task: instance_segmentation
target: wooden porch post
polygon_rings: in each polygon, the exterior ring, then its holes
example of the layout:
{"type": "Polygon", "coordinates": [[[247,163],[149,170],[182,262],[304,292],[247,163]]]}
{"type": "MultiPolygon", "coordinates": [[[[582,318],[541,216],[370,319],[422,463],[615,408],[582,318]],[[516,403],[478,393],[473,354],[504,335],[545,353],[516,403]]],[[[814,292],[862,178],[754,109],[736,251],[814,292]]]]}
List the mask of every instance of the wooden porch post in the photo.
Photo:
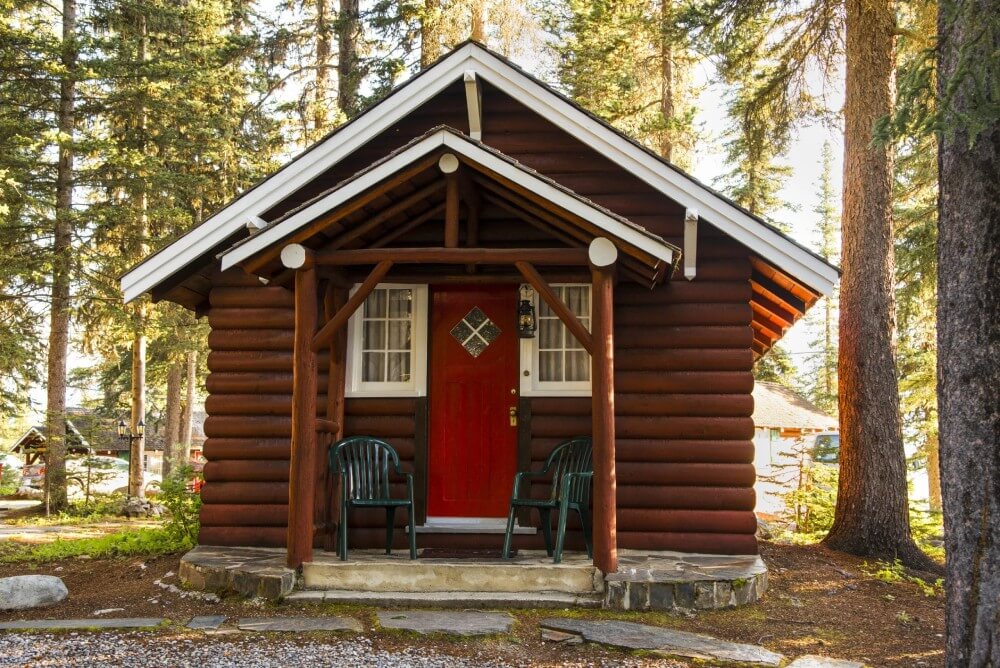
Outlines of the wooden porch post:
{"type": "Polygon", "coordinates": [[[311,253],[300,245],[286,247],[289,253],[282,252],[282,262],[287,268],[295,270],[294,289],[294,315],[293,388],[287,546],[287,566],[297,568],[304,562],[312,560],[315,494],[317,475],[317,432],[316,428],[317,372],[317,357],[312,345],[318,322],[317,277],[311,253]]]}
{"type": "Polygon", "coordinates": [[[592,385],[593,490],[593,541],[594,563],[603,573],[616,572],[618,567],[617,550],[616,502],[614,375],[613,294],[613,274],[618,249],[606,238],[597,238],[590,244],[589,255],[592,278],[592,385]]]}

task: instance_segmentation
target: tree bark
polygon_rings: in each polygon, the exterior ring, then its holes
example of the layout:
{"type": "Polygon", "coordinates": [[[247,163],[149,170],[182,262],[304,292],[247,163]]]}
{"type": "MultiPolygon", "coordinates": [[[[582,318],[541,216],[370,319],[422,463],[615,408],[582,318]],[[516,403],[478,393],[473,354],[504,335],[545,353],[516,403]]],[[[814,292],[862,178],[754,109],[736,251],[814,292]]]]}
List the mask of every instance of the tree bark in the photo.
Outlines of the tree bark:
{"type": "Polygon", "coordinates": [[[942,500],[941,473],[940,464],[939,437],[937,433],[931,433],[928,437],[925,447],[927,462],[926,468],[928,479],[928,495],[929,507],[932,512],[941,512],[943,507],[942,500]]]}
{"type": "Polygon", "coordinates": [[[359,0],[342,0],[338,25],[339,56],[338,63],[338,103],[341,110],[348,119],[353,118],[359,111],[359,92],[361,77],[359,66],[358,47],[357,40],[361,29],[359,0]]]}
{"type": "Polygon", "coordinates": [[[166,400],[166,425],[164,446],[162,476],[166,478],[170,473],[171,469],[177,458],[180,441],[181,399],[182,368],[180,362],[171,362],[168,370],[166,400]]]}
{"type": "MultiPolygon", "coordinates": [[[[939,138],[938,345],[938,400],[947,575],[946,618],[946,663],[950,666],[1000,666],[1000,429],[1000,233],[1000,126],[995,115],[975,138],[963,127],[948,126],[939,138]]],[[[974,0],[963,4],[950,0],[939,5],[938,74],[939,108],[949,118],[965,119],[968,113],[983,113],[981,91],[997,93],[1000,75],[995,65],[998,35],[983,29],[983,22],[1000,14],[1000,1],[974,0]],[[945,95],[954,90],[950,105],[945,95]]]]}
{"type": "Polygon", "coordinates": [[[329,0],[315,0],[316,21],[315,29],[316,33],[315,56],[315,94],[313,114],[313,132],[314,138],[321,137],[329,123],[329,118],[326,99],[329,86],[329,63],[331,51],[331,38],[332,30],[330,25],[329,16],[330,11],[329,0]]]}
{"type": "Polygon", "coordinates": [[[831,549],[888,560],[898,558],[909,566],[932,570],[936,566],[913,542],[909,527],[905,455],[903,447],[895,355],[894,261],[891,198],[893,159],[890,145],[873,143],[873,128],[875,121],[890,114],[894,106],[895,26],[894,4],[891,0],[847,0],[846,5],[846,56],[845,141],[839,365],[841,438],[839,489],[834,523],[825,542],[831,549]]]}
{"type": "MultiPolygon", "coordinates": [[[[139,422],[144,422],[145,410],[146,338],[144,333],[145,319],[145,306],[141,304],[138,308],[139,314],[137,319],[139,323],[132,344],[132,395],[131,428],[132,434],[137,434],[139,422]]],[[[145,437],[140,438],[132,438],[130,442],[130,459],[128,493],[129,498],[144,498],[143,480],[145,437]]]]}
{"type": "Polygon", "coordinates": [[[179,458],[182,463],[186,464],[190,461],[192,440],[193,422],[193,414],[195,399],[195,392],[197,365],[197,352],[190,350],[187,354],[186,365],[187,376],[186,381],[186,395],[181,418],[180,442],[182,446],[179,458]]]}
{"type": "Polygon", "coordinates": [[[673,59],[673,48],[670,29],[673,21],[673,0],[661,0],[661,30],[660,41],[661,51],[660,55],[661,63],[661,96],[660,103],[663,120],[667,125],[664,129],[661,141],[661,155],[668,161],[672,160],[674,144],[673,139],[673,132],[669,126],[675,114],[673,59]]]}
{"type": "Polygon", "coordinates": [[[440,0],[424,0],[424,10],[421,22],[421,69],[425,69],[439,57],[442,51],[440,39],[440,18],[441,11],[440,0]]]}
{"type": "Polygon", "coordinates": [[[65,455],[66,451],[66,376],[69,339],[71,297],[72,210],[74,167],[76,36],[76,0],[63,0],[62,49],[62,64],[64,68],[60,84],[60,100],[58,114],[59,142],[55,205],[55,220],[52,253],[52,276],[49,345],[47,365],[46,455],[45,495],[47,512],[63,510],[67,505],[65,455]]]}
{"type": "Polygon", "coordinates": [[[470,10],[471,14],[470,38],[478,43],[486,45],[485,17],[485,8],[484,4],[478,1],[474,1],[471,5],[470,10]]]}

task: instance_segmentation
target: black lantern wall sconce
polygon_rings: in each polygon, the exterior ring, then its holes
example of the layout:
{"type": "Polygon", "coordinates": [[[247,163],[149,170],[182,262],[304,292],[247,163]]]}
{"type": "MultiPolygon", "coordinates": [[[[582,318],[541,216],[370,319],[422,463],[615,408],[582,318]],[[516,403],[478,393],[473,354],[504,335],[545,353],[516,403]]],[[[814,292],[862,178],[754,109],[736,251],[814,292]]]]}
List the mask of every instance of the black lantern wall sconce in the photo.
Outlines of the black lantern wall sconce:
{"type": "Polygon", "coordinates": [[[529,285],[522,285],[520,288],[520,299],[518,307],[518,332],[519,338],[526,339],[534,338],[537,328],[537,321],[534,303],[534,291],[529,285]]]}

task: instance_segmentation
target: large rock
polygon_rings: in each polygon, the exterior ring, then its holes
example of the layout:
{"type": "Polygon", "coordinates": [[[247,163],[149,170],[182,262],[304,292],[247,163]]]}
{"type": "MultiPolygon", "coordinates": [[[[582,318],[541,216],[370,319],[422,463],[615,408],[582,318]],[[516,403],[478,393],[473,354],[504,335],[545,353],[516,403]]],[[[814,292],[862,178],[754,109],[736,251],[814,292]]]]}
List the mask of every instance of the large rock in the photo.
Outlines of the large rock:
{"type": "Polygon", "coordinates": [[[505,633],[509,631],[514,621],[513,616],[503,613],[472,611],[379,611],[377,615],[380,627],[410,631],[422,634],[442,634],[466,636],[475,636],[505,633]]]}
{"type": "Polygon", "coordinates": [[[42,607],[58,603],[66,599],[68,595],[68,591],[61,578],[47,575],[23,575],[4,578],[0,578],[0,610],[18,610],[42,607]]]}

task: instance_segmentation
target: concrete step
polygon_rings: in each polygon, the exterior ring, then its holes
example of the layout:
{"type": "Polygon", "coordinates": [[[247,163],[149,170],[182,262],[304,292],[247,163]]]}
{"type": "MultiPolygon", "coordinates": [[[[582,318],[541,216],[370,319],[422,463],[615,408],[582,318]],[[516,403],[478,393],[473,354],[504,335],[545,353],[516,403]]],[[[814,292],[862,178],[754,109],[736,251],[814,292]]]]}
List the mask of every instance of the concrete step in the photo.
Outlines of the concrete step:
{"type": "Polygon", "coordinates": [[[512,593],[553,592],[580,595],[603,593],[604,585],[599,571],[588,561],[580,560],[573,563],[554,564],[545,559],[502,561],[424,560],[354,560],[345,562],[334,559],[322,559],[303,565],[304,589],[364,592],[404,592],[423,593],[446,592],[512,593]]]}
{"type": "Polygon", "coordinates": [[[330,590],[306,590],[295,592],[285,597],[284,601],[301,602],[354,604],[385,608],[414,607],[467,608],[567,608],[572,607],[601,608],[604,596],[596,593],[585,594],[545,591],[528,593],[524,592],[405,592],[389,591],[385,592],[330,590]]]}

